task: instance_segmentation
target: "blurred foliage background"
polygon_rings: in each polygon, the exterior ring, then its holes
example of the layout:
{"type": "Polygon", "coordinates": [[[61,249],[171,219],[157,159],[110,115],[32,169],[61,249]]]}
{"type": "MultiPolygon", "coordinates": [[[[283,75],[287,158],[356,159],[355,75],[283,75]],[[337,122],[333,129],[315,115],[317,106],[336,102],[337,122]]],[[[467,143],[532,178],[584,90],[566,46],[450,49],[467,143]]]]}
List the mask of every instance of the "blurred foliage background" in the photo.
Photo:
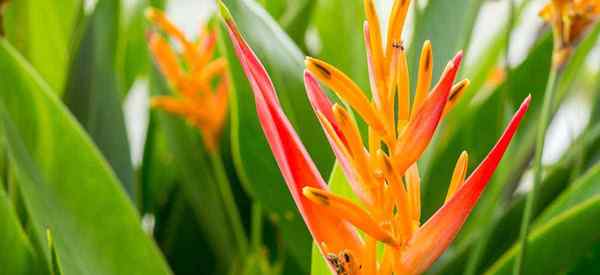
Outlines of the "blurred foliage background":
{"type": "MultiPolygon", "coordinates": [[[[328,274],[319,268],[320,256],[311,253],[311,238],[291,198],[260,129],[250,88],[215,13],[213,0],[0,0],[0,236],[0,274],[328,274]],[[218,31],[216,55],[227,58],[231,80],[229,115],[215,154],[206,151],[199,131],[180,118],[149,107],[150,97],[175,93],[149,54],[147,37],[152,27],[145,15],[148,6],[163,10],[188,37],[197,37],[199,27],[207,23],[218,31]],[[235,230],[236,217],[231,215],[224,185],[231,193],[243,232],[241,241],[235,230]]],[[[509,274],[520,247],[518,239],[526,194],[532,189],[531,161],[536,143],[535,138],[552,57],[552,31],[537,15],[545,0],[429,0],[413,2],[405,31],[411,68],[415,68],[422,41],[432,40],[434,56],[434,81],[440,74],[446,61],[459,49],[465,49],[466,64],[460,74],[472,83],[456,108],[448,115],[421,163],[424,220],[442,204],[456,157],[465,149],[471,154],[470,171],[482,160],[523,98],[531,94],[534,101],[518,134],[481,200],[449,250],[434,265],[427,274],[509,274]]],[[[595,23],[579,42],[557,81],[543,158],[543,175],[534,204],[526,258],[527,274],[600,274],[600,116],[600,25],[595,23]]],[[[241,30],[270,73],[285,110],[325,179],[334,172],[334,158],[306,98],[302,78],[304,55],[320,57],[343,70],[368,92],[367,66],[362,38],[363,2],[358,0],[225,0],[241,30]]],[[[388,14],[393,0],[379,0],[377,8],[382,15],[388,14]]],[[[332,182],[345,180],[331,175],[332,182]]]]}

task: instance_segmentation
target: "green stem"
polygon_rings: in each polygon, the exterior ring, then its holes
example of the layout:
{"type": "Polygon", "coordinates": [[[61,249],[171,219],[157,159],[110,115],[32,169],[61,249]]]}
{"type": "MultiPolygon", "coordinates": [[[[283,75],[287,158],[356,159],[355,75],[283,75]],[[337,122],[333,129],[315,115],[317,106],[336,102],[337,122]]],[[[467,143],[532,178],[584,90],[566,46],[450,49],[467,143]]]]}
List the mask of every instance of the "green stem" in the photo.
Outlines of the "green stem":
{"type": "Polygon", "coordinates": [[[248,243],[244,230],[240,214],[236,205],[233,193],[230,186],[225,170],[223,162],[218,152],[210,152],[211,160],[217,183],[224,205],[226,214],[228,215],[232,226],[233,232],[239,247],[241,256],[243,257],[247,255],[248,243]]]}
{"type": "Polygon", "coordinates": [[[549,78],[547,84],[539,122],[537,131],[535,155],[533,160],[534,178],[531,191],[527,194],[527,198],[523,217],[520,230],[519,240],[521,247],[517,258],[513,267],[513,274],[516,275],[524,274],[524,261],[526,256],[527,244],[527,238],[538,189],[542,178],[543,167],[542,166],[542,158],[545,138],[552,111],[552,107],[555,95],[557,79],[559,78],[559,73],[557,68],[553,66],[550,71],[549,78]]]}
{"type": "Polygon", "coordinates": [[[262,243],[262,207],[258,202],[254,202],[252,206],[251,227],[251,240],[253,249],[257,252],[260,248],[262,243]]]}

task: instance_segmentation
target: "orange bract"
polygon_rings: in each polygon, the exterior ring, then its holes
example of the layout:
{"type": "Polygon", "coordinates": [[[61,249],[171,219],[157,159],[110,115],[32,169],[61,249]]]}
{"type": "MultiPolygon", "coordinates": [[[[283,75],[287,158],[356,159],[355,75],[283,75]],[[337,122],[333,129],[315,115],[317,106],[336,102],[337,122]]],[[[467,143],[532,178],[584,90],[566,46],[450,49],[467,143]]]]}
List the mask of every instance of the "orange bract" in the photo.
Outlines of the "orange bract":
{"type": "Polygon", "coordinates": [[[210,151],[215,151],[218,146],[218,139],[227,114],[229,82],[226,61],[222,58],[214,58],[216,35],[215,31],[205,28],[198,38],[197,42],[190,41],[185,36],[162,12],[154,9],[149,9],[146,16],[160,29],[180,44],[181,52],[176,52],[170,44],[159,34],[155,32],[151,33],[149,38],[150,48],[155,60],[165,77],[179,94],[175,96],[160,96],[152,98],[152,106],[185,118],[190,123],[201,131],[206,148],[210,151]],[[217,84],[213,85],[216,79],[217,84]]]}
{"type": "Polygon", "coordinates": [[[600,0],[552,0],[545,5],[539,13],[541,17],[552,25],[554,33],[555,46],[554,59],[554,64],[558,66],[562,65],[570,54],[572,46],[578,41],[586,30],[600,18],[600,0]]]}

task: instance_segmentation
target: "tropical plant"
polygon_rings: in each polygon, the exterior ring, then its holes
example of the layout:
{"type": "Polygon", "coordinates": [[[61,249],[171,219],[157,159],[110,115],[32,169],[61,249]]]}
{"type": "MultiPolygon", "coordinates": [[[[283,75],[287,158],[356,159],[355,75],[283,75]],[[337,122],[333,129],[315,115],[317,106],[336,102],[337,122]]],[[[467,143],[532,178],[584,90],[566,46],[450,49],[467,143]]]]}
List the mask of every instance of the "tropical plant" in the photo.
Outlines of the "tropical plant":
{"type": "Polygon", "coordinates": [[[481,0],[178,0],[0,0],[0,274],[313,274],[600,274],[600,111],[598,53],[600,43],[600,0],[485,1],[481,0]]]}

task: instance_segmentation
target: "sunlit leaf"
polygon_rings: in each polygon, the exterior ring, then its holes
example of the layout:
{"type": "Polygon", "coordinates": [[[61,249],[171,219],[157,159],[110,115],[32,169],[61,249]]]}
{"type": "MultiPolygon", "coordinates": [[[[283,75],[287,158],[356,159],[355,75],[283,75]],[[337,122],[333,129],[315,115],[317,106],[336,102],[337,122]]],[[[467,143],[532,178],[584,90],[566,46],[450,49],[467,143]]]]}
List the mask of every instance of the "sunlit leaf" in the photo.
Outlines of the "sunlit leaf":
{"type": "MultiPolygon", "coordinates": [[[[11,160],[15,168],[15,178],[24,199],[25,205],[32,220],[31,229],[37,240],[45,240],[45,229],[51,229],[62,270],[65,275],[120,274],[172,274],[155,245],[142,230],[138,215],[122,189],[114,173],[87,135],[40,76],[6,40],[0,40],[0,83],[1,121],[1,130],[5,134],[11,160]]],[[[50,255],[46,246],[44,255],[50,255]]]]}
{"type": "Polygon", "coordinates": [[[29,240],[20,224],[15,210],[11,204],[3,188],[4,184],[2,178],[0,178],[0,232],[2,232],[2,238],[0,238],[0,274],[13,274],[18,275],[35,274],[40,271],[35,269],[38,264],[34,250],[29,240]]]}
{"type": "Polygon", "coordinates": [[[79,38],[77,34],[78,23],[81,23],[83,11],[83,0],[58,0],[54,1],[38,0],[18,0],[9,2],[5,14],[5,28],[8,40],[24,55],[48,82],[56,93],[62,94],[74,46],[79,38]]]}

